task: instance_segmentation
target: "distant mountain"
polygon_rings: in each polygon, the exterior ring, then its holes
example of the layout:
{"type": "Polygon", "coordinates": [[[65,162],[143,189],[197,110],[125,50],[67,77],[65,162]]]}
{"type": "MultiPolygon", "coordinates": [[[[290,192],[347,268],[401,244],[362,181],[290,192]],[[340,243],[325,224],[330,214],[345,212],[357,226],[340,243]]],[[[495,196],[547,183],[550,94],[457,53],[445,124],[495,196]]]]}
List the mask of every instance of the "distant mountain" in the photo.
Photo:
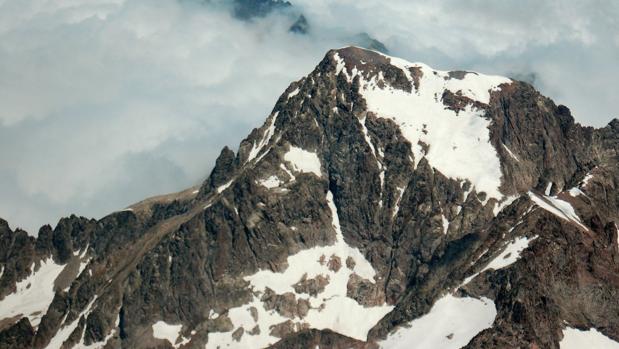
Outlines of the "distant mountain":
{"type": "Polygon", "coordinates": [[[292,7],[292,5],[289,1],[277,0],[232,0],[234,15],[240,19],[247,20],[256,17],[263,17],[273,12],[279,10],[288,9],[292,7]]]}
{"type": "MultiPolygon", "coordinates": [[[[229,6],[232,14],[235,18],[245,21],[251,21],[257,18],[262,18],[274,13],[278,13],[283,14],[289,17],[291,22],[289,32],[303,35],[311,32],[311,25],[309,20],[301,11],[288,1],[278,0],[201,0],[206,4],[223,4],[229,6]]],[[[353,45],[388,54],[389,52],[388,48],[380,41],[371,36],[367,33],[363,32],[340,39],[349,45],[353,45]]]]}
{"type": "Polygon", "coordinates": [[[329,51],[314,70],[284,90],[262,127],[253,130],[235,152],[224,147],[210,175],[200,187],[145,200],[99,220],[73,216],[61,219],[56,227],[42,226],[36,239],[0,220],[0,348],[573,348],[582,343],[610,349],[619,345],[619,244],[619,119],[598,130],[576,124],[567,107],[556,105],[525,82],[464,71],[444,71],[355,47],[329,51]]]}

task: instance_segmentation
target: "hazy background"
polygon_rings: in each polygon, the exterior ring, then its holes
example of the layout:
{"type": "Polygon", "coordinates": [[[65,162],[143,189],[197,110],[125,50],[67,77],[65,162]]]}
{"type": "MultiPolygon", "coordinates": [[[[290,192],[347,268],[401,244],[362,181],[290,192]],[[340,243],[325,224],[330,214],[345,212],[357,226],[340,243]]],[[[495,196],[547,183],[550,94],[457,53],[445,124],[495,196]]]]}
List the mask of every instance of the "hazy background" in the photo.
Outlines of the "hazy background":
{"type": "Polygon", "coordinates": [[[455,1],[367,0],[292,0],[295,14],[304,13],[311,27],[306,36],[287,31],[294,19],[288,10],[248,21],[236,19],[225,5],[186,0],[0,0],[0,217],[8,220],[12,228],[21,227],[35,235],[40,224],[55,224],[60,217],[72,213],[98,218],[148,196],[174,191],[199,183],[209,172],[218,153],[225,144],[234,148],[253,127],[260,126],[286,85],[311,71],[328,49],[349,44],[351,36],[364,31],[384,43],[393,55],[426,63],[438,69],[466,69],[515,77],[530,81],[545,94],[570,107],[579,123],[600,127],[619,115],[615,96],[619,88],[619,2],[611,0],[586,1],[492,0],[455,1]]]}

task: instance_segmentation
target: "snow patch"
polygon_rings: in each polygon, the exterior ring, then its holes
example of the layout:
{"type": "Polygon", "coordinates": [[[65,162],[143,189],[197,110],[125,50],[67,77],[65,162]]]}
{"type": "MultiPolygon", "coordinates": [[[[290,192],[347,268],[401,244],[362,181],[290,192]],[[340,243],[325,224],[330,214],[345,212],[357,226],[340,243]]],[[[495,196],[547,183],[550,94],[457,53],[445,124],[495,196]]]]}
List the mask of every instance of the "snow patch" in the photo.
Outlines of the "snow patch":
{"type": "Polygon", "coordinates": [[[283,182],[276,176],[274,175],[267,178],[268,179],[259,180],[258,183],[263,186],[269,189],[275,188],[280,186],[283,182]]]}
{"type": "MultiPolygon", "coordinates": [[[[275,132],[275,123],[279,112],[276,112],[272,115],[271,115],[268,121],[269,125],[264,133],[262,138],[258,144],[253,144],[252,149],[251,149],[246,162],[250,162],[261,152],[264,147],[268,144],[275,132]]],[[[298,94],[298,88],[297,91],[298,94]]]]}
{"type": "Polygon", "coordinates": [[[288,95],[287,99],[289,99],[297,95],[301,91],[299,90],[301,89],[297,88],[290,93],[288,95]]]}
{"type": "Polygon", "coordinates": [[[490,120],[483,117],[485,112],[469,105],[458,113],[447,108],[438,100],[446,89],[455,93],[460,92],[465,96],[481,103],[489,103],[489,91],[496,89],[501,83],[508,83],[512,80],[500,77],[469,73],[461,80],[449,78],[449,73],[434,70],[424,64],[407,62],[403,60],[389,57],[392,65],[400,68],[412,82],[409,69],[414,67],[422,70],[423,75],[420,79],[419,89],[410,93],[388,86],[381,88],[381,74],[368,81],[361,76],[360,92],[366,100],[368,110],[374,112],[378,117],[391,118],[398,124],[404,136],[411,142],[416,166],[421,158],[426,157],[432,166],[447,176],[453,178],[469,179],[479,192],[485,192],[490,197],[500,199],[502,195],[499,190],[501,179],[500,161],[496,151],[490,142],[489,131],[490,120]],[[419,141],[429,146],[427,155],[419,141]]]}
{"type": "Polygon", "coordinates": [[[178,348],[183,345],[189,342],[189,339],[182,337],[178,344],[175,343],[180,336],[180,332],[182,328],[182,324],[176,325],[172,325],[160,320],[152,325],[153,335],[154,338],[166,340],[170,342],[174,348],[178,348]]]}
{"type": "Polygon", "coordinates": [[[56,264],[50,257],[48,259],[41,261],[39,269],[34,272],[34,262],[31,267],[32,273],[26,278],[16,283],[16,291],[6,296],[0,303],[0,320],[13,317],[17,315],[27,316],[33,327],[37,327],[40,323],[41,317],[45,314],[55,295],[54,286],[54,281],[66,266],[56,264]]]}
{"type": "Polygon", "coordinates": [[[316,153],[305,150],[291,145],[289,150],[284,156],[284,160],[290,163],[296,172],[309,173],[313,173],[320,177],[321,175],[321,164],[319,159],[316,153]]]}
{"type": "Polygon", "coordinates": [[[538,237],[529,238],[525,236],[517,238],[506,246],[504,251],[487,264],[482,270],[465,279],[460,287],[467,284],[480,274],[489,269],[498,270],[506,267],[514,263],[519,260],[522,252],[523,251],[528,248],[530,243],[538,237]]]}
{"type": "Polygon", "coordinates": [[[550,181],[547,185],[547,186],[544,192],[544,195],[548,196],[550,195],[553,183],[551,182],[550,181]]]}
{"type": "MultiPolygon", "coordinates": [[[[290,292],[294,293],[298,299],[305,299],[310,302],[311,308],[303,319],[292,319],[297,324],[306,323],[310,328],[321,329],[330,329],[341,334],[361,340],[366,340],[368,331],[385,315],[392,310],[392,306],[385,305],[366,308],[347,296],[347,284],[353,273],[374,283],[375,270],[358,249],[350,246],[344,241],[337,212],[330,190],[327,194],[327,202],[332,214],[332,225],[336,233],[336,240],[333,245],[316,247],[302,251],[287,258],[288,268],[282,273],[263,270],[244,278],[249,281],[254,292],[264,293],[267,287],[279,294],[290,292]],[[315,296],[296,293],[293,286],[304,277],[313,278],[319,275],[329,278],[329,283],[322,292],[315,296]],[[352,270],[343,265],[336,271],[323,261],[328,260],[333,256],[338,257],[343,264],[349,257],[355,262],[352,270]]],[[[208,346],[232,348],[264,347],[280,339],[270,335],[270,326],[284,322],[288,319],[273,311],[266,312],[258,294],[249,304],[228,310],[228,314],[235,328],[243,327],[245,333],[238,341],[234,341],[229,333],[210,333],[208,346]],[[246,332],[252,330],[256,325],[260,325],[260,335],[251,335],[246,332]],[[250,310],[251,306],[257,310],[259,322],[252,318],[250,310]]]]}
{"type": "Polygon", "coordinates": [[[96,295],[95,297],[72,323],[67,325],[63,322],[66,320],[66,315],[62,322],[64,325],[58,330],[45,349],[60,349],[62,345],[69,337],[72,334],[79,324],[79,321],[81,317],[87,318],[91,311],[92,306],[98,297],[96,295]]]}
{"type": "Polygon", "coordinates": [[[483,330],[491,327],[497,314],[494,302],[486,298],[479,299],[467,297],[461,298],[451,295],[447,295],[440,299],[434,304],[429,313],[409,323],[408,327],[401,327],[384,340],[378,343],[381,349],[433,349],[437,348],[446,349],[457,349],[463,347],[476,335],[483,330]]]}
{"type": "Polygon", "coordinates": [[[571,204],[566,201],[562,200],[555,196],[545,196],[541,197],[536,194],[532,192],[528,192],[529,197],[540,207],[563,219],[574,223],[584,230],[589,230],[586,226],[581,223],[580,217],[576,213],[574,209],[571,204]]]}
{"type": "Polygon", "coordinates": [[[568,327],[563,330],[563,338],[559,344],[561,349],[577,349],[588,348],[611,349],[619,349],[619,343],[605,336],[605,335],[593,328],[586,331],[584,331],[574,328],[568,327]]]}
{"type": "Polygon", "coordinates": [[[569,188],[568,192],[572,197],[576,197],[580,195],[584,195],[586,196],[579,188],[575,187],[570,189],[569,188]]]}
{"type": "Polygon", "coordinates": [[[233,182],[233,180],[230,180],[230,181],[221,186],[216,189],[217,193],[221,193],[229,187],[233,182]]]}
{"type": "Polygon", "coordinates": [[[519,198],[520,197],[516,195],[512,195],[505,198],[501,202],[497,203],[493,209],[493,213],[495,217],[496,216],[505,208],[512,204],[515,200],[519,198]]]}
{"type": "MultiPolygon", "coordinates": [[[[358,119],[360,124],[362,128],[362,132],[364,136],[364,138],[366,142],[369,146],[375,158],[376,156],[376,151],[374,146],[370,139],[368,131],[366,125],[366,116],[362,118],[358,119]]],[[[379,164],[379,169],[380,167],[380,162],[379,164]]]]}
{"type": "Polygon", "coordinates": [[[480,273],[485,271],[489,269],[498,270],[508,266],[514,263],[519,259],[522,252],[530,246],[528,245],[538,237],[529,238],[524,236],[516,239],[508,244],[503,252],[498,256],[491,261],[480,273]]]}
{"type": "Polygon", "coordinates": [[[449,226],[449,222],[443,213],[441,216],[442,219],[443,231],[445,235],[447,234],[449,226]]]}
{"type": "Polygon", "coordinates": [[[520,161],[516,155],[503,143],[502,144],[503,148],[505,149],[512,158],[518,162],[520,161]]]}
{"type": "Polygon", "coordinates": [[[398,195],[397,199],[396,200],[394,209],[392,214],[392,218],[394,218],[397,214],[399,211],[400,206],[399,206],[404,193],[405,189],[404,187],[397,187],[398,195]]]}
{"type": "Polygon", "coordinates": [[[583,188],[587,186],[592,178],[594,177],[591,173],[587,173],[587,174],[583,180],[581,186],[579,187],[583,188]]]}

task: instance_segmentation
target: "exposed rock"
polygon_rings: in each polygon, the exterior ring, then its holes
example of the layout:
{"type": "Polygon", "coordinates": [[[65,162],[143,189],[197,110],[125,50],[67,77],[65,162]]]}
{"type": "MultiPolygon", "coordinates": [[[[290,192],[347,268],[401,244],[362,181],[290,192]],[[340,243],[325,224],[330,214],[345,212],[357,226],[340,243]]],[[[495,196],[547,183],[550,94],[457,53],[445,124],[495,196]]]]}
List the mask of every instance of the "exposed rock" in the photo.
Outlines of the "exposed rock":
{"type": "Polygon", "coordinates": [[[299,34],[307,34],[310,28],[309,24],[305,16],[301,14],[297,19],[291,26],[289,30],[291,32],[299,34]]]}
{"type": "Polygon", "coordinates": [[[303,278],[300,281],[293,285],[295,292],[300,293],[308,294],[314,297],[323,292],[325,288],[329,283],[329,277],[327,276],[319,275],[313,278],[309,279],[307,278],[307,274],[304,274],[303,278]]]}
{"type": "MultiPolygon", "coordinates": [[[[579,126],[565,106],[558,106],[526,83],[508,80],[481,92],[467,82],[482,75],[462,71],[440,72],[426,66],[402,63],[375,52],[352,47],[330,51],[311,74],[293,83],[278,100],[267,121],[241,142],[237,153],[223,149],[212,172],[199,188],[148,199],[96,221],[75,216],[62,219],[55,228],[43,226],[36,239],[0,220],[0,302],[28,291],[27,283],[38,282],[37,290],[49,292],[49,299],[37,309],[0,315],[0,348],[44,348],[67,323],[76,326],[65,338],[65,348],[107,341],[107,348],[146,348],[163,346],[166,341],[153,338],[153,325],[159,321],[180,328],[179,338],[187,338],[187,348],[203,348],[216,335],[239,347],[270,335],[283,339],[272,348],[373,348],[392,331],[429,312],[437,300],[446,295],[484,297],[495,303],[497,315],[493,324],[469,341],[468,348],[511,347],[557,348],[565,326],[584,329],[593,328],[619,342],[619,277],[618,225],[619,219],[619,119],[600,129],[579,126]],[[370,107],[370,89],[418,97],[428,88],[427,79],[446,86],[431,99],[450,117],[465,118],[473,111],[480,122],[500,167],[499,195],[480,188],[475,178],[445,174],[434,155],[441,145],[426,139],[436,130],[425,124],[412,131],[395,116],[370,107]],[[325,298],[334,276],[349,275],[342,298],[361,309],[351,332],[333,325],[331,330],[312,329],[311,317],[329,313],[338,297],[325,298]],[[257,286],[249,281],[258,271],[280,276],[287,284],[257,286]],[[300,253],[335,246],[338,251],[318,252],[298,266],[291,262],[300,253]],[[355,332],[367,319],[369,308],[386,310],[365,331],[355,332]],[[523,249],[503,255],[511,243],[527,240],[523,249]],[[278,187],[262,186],[259,181],[276,176],[278,187]],[[511,265],[487,269],[492,263],[503,262],[513,259],[511,265]],[[296,163],[289,153],[296,148],[303,158],[296,163]],[[36,271],[55,269],[49,280],[36,271]],[[280,315],[272,327],[259,325],[280,315]],[[286,272],[300,272],[287,280],[286,272]],[[251,326],[238,322],[241,315],[251,326]]],[[[462,168],[485,165],[470,163],[474,155],[456,159],[462,168]]],[[[463,130],[448,129],[454,135],[463,130]]]]}
{"type": "Polygon", "coordinates": [[[331,255],[327,264],[329,269],[335,272],[338,272],[340,269],[342,265],[341,258],[335,255],[331,255]]]}

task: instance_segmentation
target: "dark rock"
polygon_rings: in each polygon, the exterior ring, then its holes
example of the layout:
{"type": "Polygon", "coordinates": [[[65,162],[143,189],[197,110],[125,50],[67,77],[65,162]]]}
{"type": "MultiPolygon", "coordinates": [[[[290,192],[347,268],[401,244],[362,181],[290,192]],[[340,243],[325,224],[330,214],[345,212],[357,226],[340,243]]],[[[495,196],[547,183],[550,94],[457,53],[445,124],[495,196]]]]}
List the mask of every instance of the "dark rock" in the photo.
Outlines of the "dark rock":
{"type": "Polygon", "coordinates": [[[310,28],[310,27],[309,23],[304,15],[300,15],[297,19],[291,26],[289,30],[290,32],[300,34],[307,34],[310,28]]]}
{"type": "MultiPolygon", "coordinates": [[[[74,216],[62,219],[54,229],[44,225],[36,239],[0,220],[0,267],[0,300],[15,291],[17,283],[34,273],[49,258],[66,269],[55,283],[55,295],[35,331],[23,315],[0,320],[0,348],[44,348],[63,325],[76,324],[64,346],[108,340],[108,348],[169,347],[171,343],[153,338],[152,325],[159,321],[182,326],[180,336],[191,340],[187,348],[204,348],[211,333],[224,333],[241,342],[249,337],[269,333],[281,339],[273,348],[369,348],[397,327],[427,313],[437,299],[447,293],[488,298],[494,300],[498,315],[492,327],[480,332],[467,346],[471,348],[508,347],[557,347],[565,327],[594,328],[619,341],[619,307],[615,297],[619,291],[617,233],[619,218],[619,119],[598,130],[575,123],[568,108],[554,104],[528,84],[514,81],[490,92],[489,105],[473,101],[461,92],[438,93],[436,102],[459,113],[467,107],[482,111],[489,122],[490,141],[501,160],[501,193],[517,198],[495,215],[496,199],[476,190],[470,181],[446,177],[424,157],[416,160],[410,144],[394,120],[369,113],[359,88],[364,81],[380,76],[382,86],[417,94],[423,87],[423,70],[412,68],[406,72],[392,65],[389,57],[375,52],[352,47],[330,51],[310,75],[292,84],[278,100],[268,121],[242,141],[236,154],[226,147],[197,195],[192,190],[151,198],[96,221],[74,216]],[[347,296],[365,307],[387,304],[395,307],[370,330],[366,343],[326,330],[309,329],[308,313],[322,308],[311,308],[311,297],[318,297],[330,283],[328,275],[302,276],[287,293],[254,290],[244,278],[261,270],[286,272],[289,256],[306,249],[331,245],[337,238],[326,197],[331,191],[344,242],[360,251],[376,272],[372,281],[355,274],[361,261],[327,253],[318,260],[325,273],[353,273],[347,281],[347,296]],[[501,253],[506,243],[523,236],[536,237],[513,265],[499,270],[486,270],[462,288],[461,283],[501,253]],[[526,192],[542,193],[551,181],[551,194],[573,206],[582,225],[558,217],[534,205],[526,192]],[[297,172],[284,158],[291,145],[314,152],[321,163],[319,174],[297,172]],[[233,323],[231,310],[254,301],[262,303],[246,307],[252,326],[241,327],[233,323]],[[260,310],[278,313],[288,321],[260,328],[260,310]],[[275,189],[260,183],[274,175],[281,181],[275,189]],[[584,194],[573,196],[565,191],[578,185],[584,194]]],[[[447,79],[466,79],[470,72],[452,71],[447,79]]],[[[434,145],[421,143],[427,155],[434,145]]]]}

